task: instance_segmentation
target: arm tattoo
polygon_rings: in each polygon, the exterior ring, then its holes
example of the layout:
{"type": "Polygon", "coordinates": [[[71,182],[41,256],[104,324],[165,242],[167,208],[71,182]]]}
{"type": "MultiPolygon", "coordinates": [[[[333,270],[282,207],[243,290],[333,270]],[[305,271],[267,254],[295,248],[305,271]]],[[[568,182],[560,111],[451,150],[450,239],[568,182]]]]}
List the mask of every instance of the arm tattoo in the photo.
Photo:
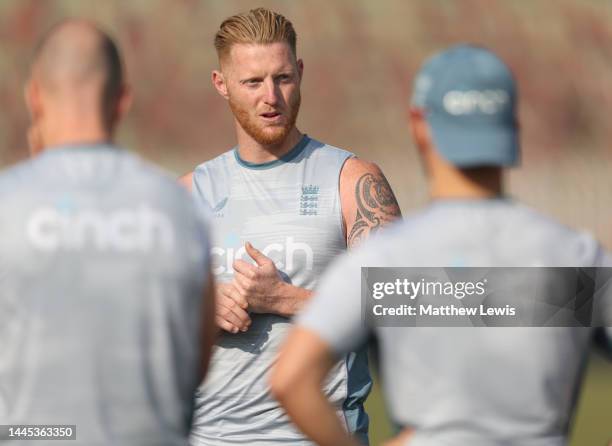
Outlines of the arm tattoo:
{"type": "Polygon", "coordinates": [[[371,233],[375,232],[382,226],[398,218],[401,214],[397,201],[389,184],[384,176],[379,174],[366,173],[360,177],[356,184],[355,191],[355,195],[357,207],[357,211],[354,223],[347,238],[347,245],[351,247],[357,244],[371,233]]]}

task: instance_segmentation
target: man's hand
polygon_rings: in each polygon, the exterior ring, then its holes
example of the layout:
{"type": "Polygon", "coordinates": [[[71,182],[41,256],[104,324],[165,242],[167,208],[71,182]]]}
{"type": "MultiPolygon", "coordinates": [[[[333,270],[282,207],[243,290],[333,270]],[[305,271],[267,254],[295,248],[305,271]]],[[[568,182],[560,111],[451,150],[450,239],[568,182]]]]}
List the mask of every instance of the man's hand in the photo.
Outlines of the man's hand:
{"type": "Polygon", "coordinates": [[[240,259],[234,261],[233,266],[235,272],[233,284],[237,289],[242,297],[248,304],[250,311],[258,313],[273,313],[278,306],[278,302],[281,298],[282,290],[285,284],[280,275],[273,261],[247,242],[245,245],[246,252],[256,262],[256,266],[240,259]]]}
{"type": "Polygon", "coordinates": [[[273,261],[247,242],[245,246],[246,252],[257,264],[253,265],[240,259],[234,261],[233,266],[235,272],[234,279],[232,283],[242,297],[248,304],[249,310],[256,313],[271,313],[286,316],[290,316],[296,313],[312,293],[308,290],[290,285],[283,280],[273,261]]]}
{"type": "Polygon", "coordinates": [[[248,313],[247,314],[248,303],[237,290],[233,284],[220,283],[216,285],[215,294],[215,323],[222,329],[231,333],[236,333],[239,331],[246,331],[252,322],[248,313]]]}

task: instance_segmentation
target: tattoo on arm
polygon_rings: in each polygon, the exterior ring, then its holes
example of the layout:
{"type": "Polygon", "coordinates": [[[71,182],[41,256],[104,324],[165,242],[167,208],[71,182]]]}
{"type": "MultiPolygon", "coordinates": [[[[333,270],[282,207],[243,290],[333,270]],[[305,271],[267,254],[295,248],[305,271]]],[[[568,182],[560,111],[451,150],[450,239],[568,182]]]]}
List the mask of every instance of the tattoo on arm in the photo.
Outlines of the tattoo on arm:
{"type": "Polygon", "coordinates": [[[371,233],[375,232],[382,226],[400,217],[401,213],[397,201],[389,184],[384,176],[379,174],[366,173],[360,177],[356,184],[355,190],[355,194],[357,209],[355,221],[347,237],[347,245],[351,247],[357,244],[371,233]]]}

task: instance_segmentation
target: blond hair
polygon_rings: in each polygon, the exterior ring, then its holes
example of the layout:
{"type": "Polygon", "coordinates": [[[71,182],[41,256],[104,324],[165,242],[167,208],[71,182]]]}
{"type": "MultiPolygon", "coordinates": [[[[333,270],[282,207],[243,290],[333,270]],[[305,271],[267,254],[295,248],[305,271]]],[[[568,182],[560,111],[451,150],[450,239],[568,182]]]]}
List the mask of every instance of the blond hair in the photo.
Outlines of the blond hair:
{"type": "Polygon", "coordinates": [[[273,11],[263,8],[257,8],[245,13],[237,14],[226,19],[222,22],[218,31],[215,36],[214,43],[219,59],[221,59],[227,56],[232,46],[236,44],[266,44],[280,42],[285,42],[289,44],[294,56],[296,56],[296,43],[297,37],[292,23],[282,15],[273,11]]]}

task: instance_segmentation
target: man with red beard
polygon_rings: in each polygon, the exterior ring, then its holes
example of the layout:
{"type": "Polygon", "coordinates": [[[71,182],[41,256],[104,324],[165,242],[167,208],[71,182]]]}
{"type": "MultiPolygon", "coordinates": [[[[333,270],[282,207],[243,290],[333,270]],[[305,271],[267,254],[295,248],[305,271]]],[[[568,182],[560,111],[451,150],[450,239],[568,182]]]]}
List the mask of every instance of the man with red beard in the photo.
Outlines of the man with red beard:
{"type": "MultiPolygon", "coordinates": [[[[216,321],[224,331],[215,348],[208,377],[199,390],[196,399],[196,411],[191,440],[193,445],[312,445],[292,424],[269,392],[267,374],[291,325],[290,318],[299,311],[309,298],[319,276],[334,257],[384,225],[400,217],[399,207],[387,181],[377,165],[358,159],[349,152],[324,144],[300,132],[295,125],[300,103],[300,88],[304,65],[296,56],[296,35],[291,23],[283,15],[261,8],[225,19],[214,39],[221,69],[212,72],[214,88],[228,101],[234,117],[237,139],[236,147],[216,158],[202,164],[180,180],[192,190],[195,200],[214,214],[213,271],[218,279],[216,321]]],[[[326,393],[347,430],[367,444],[368,419],[362,407],[371,387],[365,351],[350,353],[336,365],[326,385],[326,393]]]]}

